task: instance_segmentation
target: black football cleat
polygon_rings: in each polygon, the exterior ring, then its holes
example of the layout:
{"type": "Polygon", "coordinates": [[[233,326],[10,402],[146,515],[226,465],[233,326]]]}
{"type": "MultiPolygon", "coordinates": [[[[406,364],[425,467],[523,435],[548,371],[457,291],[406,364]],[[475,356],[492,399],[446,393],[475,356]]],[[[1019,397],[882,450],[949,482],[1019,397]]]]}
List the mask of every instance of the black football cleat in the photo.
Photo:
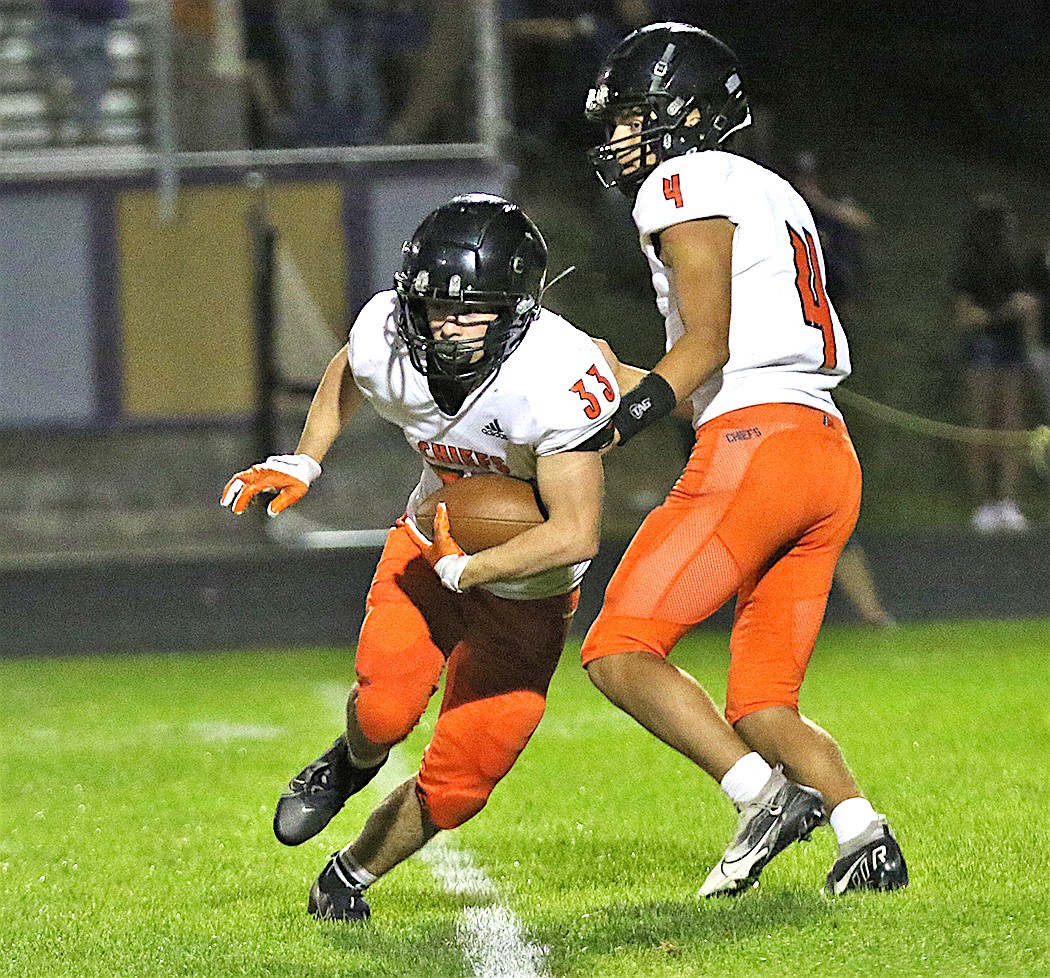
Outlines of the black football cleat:
{"type": "Polygon", "coordinates": [[[736,836],[717,865],[711,871],[697,895],[704,897],[741,893],[757,884],[760,874],[770,860],[793,842],[807,840],[810,834],[824,819],[823,797],[814,789],[788,780],[777,766],[757,798],[741,809],[736,836]]]}
{"type": "Polygon", "coordinates": [[[340,735],[332,746],[319,758],[309,764],[290,781],[288,789],[278,800],[273,821],[274,834],[282,844],[293,846],[301,844],[321,832],[344,805],[349,797],[359,791],[372,780],[384,762],[369,768],[357,768],[351,764],[347,750],[346,735],[340,735]]]}
{"type": "Polygon", "coordinates": [[[363,896],[363,889],[348,878],[344,873],[338,861],[337,854],[333,854],[329,861],[311,888],[308,903],[308,913],[321,920],[332,921],[336,920],[353,922],[367,920],[370,916],[370,908],[363,896]]]}
{"type": "Polygon", "coordinates": [[[837,895],[852,890],[867,890],[886,891],[907,887],[909,880],[907,868],[901,849],[892,834],[884,816],[880,815],[876,821],[872,822],[867,831],[840,848],[838,857],[827,877],[825,888],[827,893],[837,895]]]}

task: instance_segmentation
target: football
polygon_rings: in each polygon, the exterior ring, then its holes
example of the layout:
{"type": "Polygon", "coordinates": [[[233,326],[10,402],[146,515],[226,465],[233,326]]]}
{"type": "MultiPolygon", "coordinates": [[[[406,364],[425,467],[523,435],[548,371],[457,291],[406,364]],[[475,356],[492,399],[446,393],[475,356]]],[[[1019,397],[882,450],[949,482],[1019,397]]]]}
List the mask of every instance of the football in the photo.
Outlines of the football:
{"type": "Polygon", "coordinates": [[[422,532],[433,539],[433,522],[438,502],[446,502],[452,536],[468,555],[504,543],[545,520],[538,498],[531,484],[518,479],[496,474],[483,474],[461,478],[447,484],[423,501],[416,515],[416,522],[422,532]]]}

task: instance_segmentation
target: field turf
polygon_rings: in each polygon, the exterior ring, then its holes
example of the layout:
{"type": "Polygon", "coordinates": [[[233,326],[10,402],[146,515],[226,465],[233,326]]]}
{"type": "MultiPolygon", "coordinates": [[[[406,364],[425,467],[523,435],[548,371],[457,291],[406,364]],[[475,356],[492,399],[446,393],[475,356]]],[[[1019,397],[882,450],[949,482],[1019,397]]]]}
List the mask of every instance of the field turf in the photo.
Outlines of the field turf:
{"type": "MultiPolygon", "coordinates": [[[[13,977],[154,976],[309,978],[336,976],[633,976],[915,976],[1050,976],[1047,758],[1048,622],[909,625],[885,636],[843,627],[824,630],[803,695],[802,710],[834,732],[877,809],[887,812],[908,859],[913,884],[904,892],[827,899],[818,891],[836,848],[827,828],[774,860],[757,890],[739,897],[698,903],[694,893],[733,832],[734,815],[717,786],[614,709],[588,683],[570,646],[554,682],[546,717],[528,749],[481,816],[399,868],[369,891],[374,915],[368,925],[319,924],[305,914],[306,892],[328,853],[352,837],[382,790],[413,769],[433,723],[433,710],[384,771],[382,783],[355,798],[322,835],[295,850],[277,845],[270,828],[274,802],[286,779],[328,744],[339,728],[342,696],[352,670],[352,654],[343,650],[1,661],[0,974],[13,977]]],[[[701,632],[684,643],[675,659],[717,693],[724,688],[725,636],[701,632]]]]}

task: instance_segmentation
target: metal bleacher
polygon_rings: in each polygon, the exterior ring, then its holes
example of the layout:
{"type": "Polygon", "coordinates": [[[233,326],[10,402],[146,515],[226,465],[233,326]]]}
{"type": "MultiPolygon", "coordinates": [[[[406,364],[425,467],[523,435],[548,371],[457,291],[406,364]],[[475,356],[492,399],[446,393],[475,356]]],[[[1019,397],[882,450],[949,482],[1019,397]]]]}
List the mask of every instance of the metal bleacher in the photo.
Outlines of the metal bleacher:
{"type": "Polygon", "coordinates": [[[131,16],[113,24],[107,49],[114,66],[114,74],[102,105],[103,119],[99,131],[91,134],[81,133],[74,117],[49,112],[48,81],[38,62],[32,41],[41,5],[33,0],[0,0],[0,150],[41,150],[86,143],[120,147],[141,147],[150,142],[152,128],[151,47],[152,5],[146,0],[133,0],[131,16]]]}

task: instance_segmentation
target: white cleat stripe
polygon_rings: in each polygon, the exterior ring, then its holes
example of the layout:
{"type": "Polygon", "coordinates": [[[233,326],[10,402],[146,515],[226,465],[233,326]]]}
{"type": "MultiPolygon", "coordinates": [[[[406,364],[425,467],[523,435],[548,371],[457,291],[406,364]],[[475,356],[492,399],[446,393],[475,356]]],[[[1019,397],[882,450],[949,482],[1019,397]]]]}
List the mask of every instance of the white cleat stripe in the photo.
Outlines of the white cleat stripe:
{"type": "Polygon", "coordinates": [[[852,876],[858,865],[865,861],[867,853],[862,853],[849,867],[846,872],[834,885],[834,891],[836,895],[842,894],[848,887],[851,880],[852,876]]]}

